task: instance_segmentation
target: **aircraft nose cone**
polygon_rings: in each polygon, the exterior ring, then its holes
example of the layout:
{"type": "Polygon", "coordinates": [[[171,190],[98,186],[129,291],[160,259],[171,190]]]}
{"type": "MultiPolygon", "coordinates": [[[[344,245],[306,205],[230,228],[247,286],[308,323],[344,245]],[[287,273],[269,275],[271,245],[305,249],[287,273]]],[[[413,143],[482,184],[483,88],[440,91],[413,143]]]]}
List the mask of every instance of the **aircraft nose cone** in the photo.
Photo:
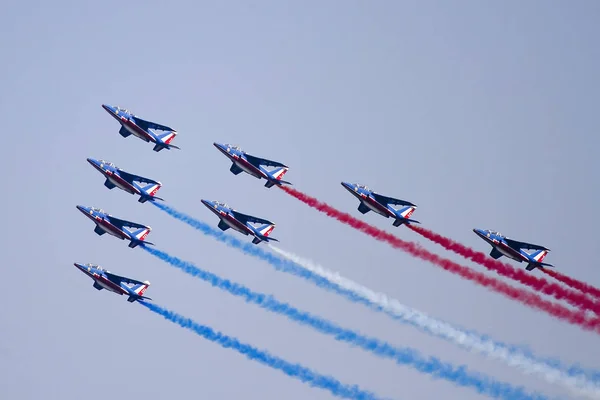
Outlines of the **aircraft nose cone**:
{"type": "Polygon", "coordinates": [[[210,201],[203,199],[201,199],[201,201],[204,205],[208,207],[212,207],[212,205],[210,201]]]}
{"type": "Polygon", "coordinates": [[[350,184],[352,183],[345,182],[341,182],[341,185],[346,189],[349,191],[354,191],[354,185],[350,184]]]}
{"type": "Polygon", "coordinates": [[[100,163],[96,160],[92,158],[87,158],[88,163],[89,163],[93,166],[98,166],[99,164],[100,163]]]}
{"type": "Polygon", "coordinates": [[[481,237],[484,236],[483,231],[480,229],[475,228],[474,227],[473,232],[476,234],[481,237]]]}

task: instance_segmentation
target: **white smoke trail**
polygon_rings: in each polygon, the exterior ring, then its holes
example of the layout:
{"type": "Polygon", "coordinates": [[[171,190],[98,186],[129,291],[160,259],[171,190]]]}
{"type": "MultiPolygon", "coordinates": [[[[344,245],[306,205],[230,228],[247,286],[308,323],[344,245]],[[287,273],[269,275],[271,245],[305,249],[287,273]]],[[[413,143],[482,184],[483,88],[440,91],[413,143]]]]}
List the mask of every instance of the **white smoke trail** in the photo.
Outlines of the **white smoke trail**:
{"type": "Polygon", "coordinates": [[[374,291],[310,261],[269,244],[270,248],[276,253],[317,275],[335,284],[364,298],[380,308],[387,314],[427,332],[456,344],[468,350],[476,352],[501,361],[528,374],[536,375],[551,383],[558,383],[563,385],[579,394],[600,400],[600,385],[591,381],[582,373],[570,372],[528,355],[514,347],[502,344],[436,319],[405,305],[383,293],[374,291]]]}

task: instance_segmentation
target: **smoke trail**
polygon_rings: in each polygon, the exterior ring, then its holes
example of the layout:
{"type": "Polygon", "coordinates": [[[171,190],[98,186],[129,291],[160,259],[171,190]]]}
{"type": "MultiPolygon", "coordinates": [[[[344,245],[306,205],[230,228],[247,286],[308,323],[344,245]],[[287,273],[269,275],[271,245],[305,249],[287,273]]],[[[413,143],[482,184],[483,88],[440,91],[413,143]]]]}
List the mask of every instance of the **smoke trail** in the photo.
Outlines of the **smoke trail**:
{"type": "Polygon", "coordinates": [[[600,300],[600,289],[588,284],[555,271],[547,269],[541,269],[541,271],[563,283],[571,287],[596,298],[600,300]]]}
{"type": "Polygon", "coordinates": [[[369,306],[390,316],[395,319],[413,326],[420,330],[456,344],[470,351],[475,351],[492,358],[500,360],[528,374],[538,375],[550,383],[560,383],[571,389],[596,398],[600,398],[600,386],[590,381],[600,379],[600,372],[594,371],[587,371],[578,367],[567,367],[557,360],[543,360],[536,357],[527,350],[495,341],[475,332],[470,332],[429,316],[424,313],[404,305],[397,300],[386,295],[372,290],[310,261],[278,248],[273,245],[268,245],[273,251],[344,289],[351,291],[370,302],[369,306]]]}
{"type": "Polygon", "coordinates": [[[209,327],[198,323],[190,319],[152,303],[141,301],[139,303],[152,311],[168,320],[194,332],[204,338],[220,345],[224,348],[230,348],[245,356],[249,359],[263,364],[283,372],[287,375],[297,379],[312,386],[327,390],[338,397],[361,400],[374,399],[380,398],[372,393],[361,389],[356,385],[349,385],[343,384],[333,377],[322,375],[298,364],[293,364],[276,356],[247,344],[242,343],[237,339],[215,331],[209,327]]]}
{"type": "MultiPolygon", "coordinates": [[[[255,292],[244,286],[219,277],[212,273],[202,270],[193,264],[182,260],[157,249],[144,247],[147,252],[177,268],[214,286],[229,293],[242,298],[247,302],[255,304],[266,310],[285,316],[294,321],[308,326],[324,334],[332,336],[337,340],[363,349],[383,358],[390,358],[400,365],[405,365],[414,368],[420,372],[449,381],[460,386],[472,388],[479,393],[488,395],[495,398],[512,399],[528,399],[533,397],[525,394],[524,388],[515,388],[511,385],[477,374],[467,372],[465,367],[456,368],[448,363],[444,363],[435,357],[425,358],[413,349],[395,347],[388,343],[380,340],[362,335],[352,330],[343,328],[327,320],[297,309],[288,304],[279,301],[272,296],[255,292]]],[[[534,397],[542,400],[543,396],[538,395],[534,397]]]]}
{"type": "MultiPolygon", "coordinates": [[[[480,349],[481,352],[492,352],[497,345],[498,357],[504,351],[515,352],[515,363],[519,363],[520,356],[532,358],[533,356],[524,355],[522,350],[512,349],[507,345],[499,344],[477,334],[473,338],[469,332],[459,330],[439,321],[428,319],[422,319],[420,315],[409,309],[404,315],[400,314],[401,304],[392,302],[387,303],[385,298],[375,297],[376,301],[367,293],[363,293],[352,286],[348,287],[340,286],[336,280],[322,275],[317,271],[310,270],[299,264],[265,251],[261,248],[248,242],[244,242],[174,209],[164,204],[151,203],[180,221],[184,222],[207,235],[212,236],[230,246],[240,250],[246,254],[259,258],[273,266],[276,270],[291,274],[304,279],[320,287],[337,294],[353,302],[362,304],[376,311],[383,312],[394,319],[414,326],[419,329],[452,341],[457,341],[465,345],[480,349]]],[[[585,373],[581,368],[573,366],[567,372],[573,375],[577,375],[576,380],[568,383],[578,387],[586,385],[579,376],[585,373]]],[[[557,360],[548,360],[547,365],[552,369],[567,369],[557,360]]],[[[552,377],[554,372],[550,371],[548,376],[552,377]]],[[[534,361],[534,369],[543,367],[536,366],[534,361]]],[[[588,390],[598,390],[596,387],[588,390]]]]}
{"type": "Polygon", "coordinates": [[[408,228],[419,234],[423,237],[449,250],[481,265],[488,269],[496,272],[503,276],[510,278],[543,293],[554,297],[559,300],[565,300],[570,304],[581,309],[593,311],[600,316],[600,305],[589,298],[582,293],[562,287],[561,286],[530,274],[521,269],[517,269],[510,265],[486,256],[484,253],[476,251],[450,239],[427,229],[419,226],[408,225],[408,228]]]}
{"type": "Polygon", "coordinates": [[[311,207],[376,239],[387,243],[395,248],[403,250],[414,256],[422,259],[480,285],[494,290],[509,298],[516,300],[526,305],[548,313],[553,316],[596,333],[600,333],[600,318],[588,319],[583,311],[576,312],[558,304],[552,303],[543,299],[538,295],[509,285],[497,279],[490,277],[432,253],[415,243],[404,241],[386,232],[357,219],[332,207],[327,204],[287,186],[276,186],[303,202],[311,207]]]}

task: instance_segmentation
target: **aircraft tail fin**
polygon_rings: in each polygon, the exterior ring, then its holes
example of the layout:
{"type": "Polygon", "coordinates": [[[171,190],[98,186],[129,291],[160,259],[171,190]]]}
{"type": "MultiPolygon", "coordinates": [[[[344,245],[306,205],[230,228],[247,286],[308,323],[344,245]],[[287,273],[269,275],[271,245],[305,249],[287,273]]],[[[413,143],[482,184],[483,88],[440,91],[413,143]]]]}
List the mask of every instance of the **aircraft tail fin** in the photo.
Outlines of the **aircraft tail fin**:
{"type": "Polygon", "coordinates": [[[172,148],[179,149],[181,149],[179,147],[174,145],[170,144],[177,134],[177,132],[175,131],[171,131],[162,134],[158,134],[156,135],[157,139],[157,142],[153,149],[154,151],[158,152],[165,148],[168,149],[172,148]]]}
{"type": "Polygon", "coordinates": [[[137,284],[127,289],[130,294],[131,295],[127,298],[129,302],[133,302],[137,300],[144,299],[152,300],[151,298],[144,296],[144,293],[148,288],[151,285],[149,281],[145,280],[142,284],[137,284]]]}
{"type": "Polygon", "coordinates": [[[165,200],[161,198],[156,196],[155,196],[162,186],[163,185],[159,182],[155,182],[157,183],[150,183],[143,188],[141,189],[143,193],[140,197],[138,201],[141,203],[145,203],[148,200],[165,200]]]}
{"type": "Polygon", "coordinates": [[[255,238],[253,239],[252,243],[257,244],[261,242],[262,241],[278,241],[277,239],[269,237],[270,233],[274,230],[275,224],[265,224],[258,228],[257,231],[258,231],[255,238]]]}
{"type": "Polygon", "coordinates": [[[154,245],[153,243],[145,241],[146,238],[151,231],[151,227],[144,227],[146,228],[141,228],[131,233],[132,239],[129,245],[127,245],[131,248],[134,248],[141,244],[147,244],[154,245]]]}
{"type": "Polygon", "coordinates": [[[393,226],[397,227],[403,224],[405,224],[409,225],[412,223],[420,223],[419,221],[412,219],[410,219],[410,217],[414,212],[417,208],[413,206],[407,206],[398,211],[398,215],[399,213],[400,218],[398,218],[393,222],[393,226]]]}
{"type": "Polygon", "coordinates": [[[545,258],[549,251],[549,250],[545,249],[543,250],[538,250],[534,252],[530,255],[535,261],[536,262],[530,262],[526,268],[526,270],[530,271],[536,268],[540,268],[544,266],[551,267],[555,267],[551,264],[542,262],[544,258],[545,258]]]}
{"type": "Polygon", "coordinates": [[[269,180],[265,183],[265,187],[269,188],[275,185],[275,184],[279,185],[284,183],[287,184],[291,185],[291,182],[283,180],[282,179],[289,169],[288,167],[278,167],[269,173],[269,174],[273,179],[274,180],[269,180]]]}

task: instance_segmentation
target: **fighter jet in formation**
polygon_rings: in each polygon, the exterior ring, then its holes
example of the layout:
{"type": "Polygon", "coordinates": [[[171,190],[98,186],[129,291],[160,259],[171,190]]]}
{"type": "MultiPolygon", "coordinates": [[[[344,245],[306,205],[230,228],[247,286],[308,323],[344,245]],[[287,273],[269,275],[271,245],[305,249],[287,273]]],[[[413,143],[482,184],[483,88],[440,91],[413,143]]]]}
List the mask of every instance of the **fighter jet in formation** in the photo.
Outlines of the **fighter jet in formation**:
{"type": "Polygon", "coordinates": [[[281,179],[290,168],[279,162],[257,157],[247,153],[238,146],[227,144],[221,144],[216,142],[212,144],[233,162],[229,170],[235,175],[245,172],[259,179],[266,179],[265,187],[270,188],[275,185],[288,184],[292,183],[281,179]],[[269,171],[264,167],[276,167],[269,171]]]}
{"type": "Polygon", "coordinates": [[[94,232],[100,236],[107,233],[122,240],[130,240],[128,247],[133,248],[141,244],[148,244],[153,245],[153,243],[145,241],[152,228],[144,225],[122,219],[117,218],[107,213],[103,210],[99,208],[77,205],[76,208],[93,221],[96,225],[94,232]],[[126,228],[138,228],[135,230],[131,230],[126,228]]]}
{"type": "Polygon", "coordinates": [[[127,302],[141,301],[143,299],[152,300],[152,299],[143,295],[144,293],[150,285],[149,281],[142,282],[129,278],[116,275],[97,265],[89,263],[85,264],[75,263],[73,264],[81,271],[94,280],[93,287],[98,290],[105,289],[119,295],[127,295],[128,297],[127,302]]]}
{"type": "Polygon", "coordinates": [[[122,125],[119,132],[122,137],[126,138],[132,134],[137,137],[147,142],[155,143],[153,150],[158,152],[163,149],[180,148],[170,143],[178,133],[175,130],[169,127],[145,120],[135,115],[126,109],[111,105],[103,104],[102,107],[122,125]],[[166,132],[160,134],[153,131],[153,130],[166,132]]]}
{"type": "Polygon", "coordinates": [[[88,157],[87,160],[92,166],[106,177],[104,184],[109,190],[117,187],[131,194],[140,196],[138,202],[143,203],[149,200],[152,201],[157,200],[165,200],[155,195],[163,184],[158,181],[129,173],[119,168],[113,163],[103,160],[96,160],[88,157]]]}
{"type": "Polygon", "coordinates": [[[417,206],[412,203],[407,201],[385,196],[377,193],[373,191],[364,185],[346,182],[340,184],[360,201],[358,211],[365,215],[368,211],[373,211],[385,217],[394,219],[393,226],[397,227],[403,224],[420,223],[420,222],[409,218],[413,213],[417,206]],[[404,207],[396,209],[391,205],[400,205],[404,207]]]}
{"type": "Polygon", "coordinates": [[[231,228],[245,235],[250,235],[254,237],[252,243],[257,244],[263,241],[279,241],[269,236],[276,225],[270,221],[241,213],[230,207],[225,203],[201,199],[201,202],[208,208],[218,216],[220,220],[217,226],[223,231],[231,228]],[[262,224],[258,227],[253,226],[252,223],[262,224]]]}
{"type": "Polygon", "coordinates": [[[491,230],[473,229],[476,234],[493,247],[489,255],[496,260],[503,256],[503,255],[515,261],[528,263],[526,270],[530,271],[536,268],[543,269],[544,266],[553,267],[553,265],[542,262],[550,250],[543,246],[514,240],[507,237],[496,231],[491,230]],[[527,253],[522,249],[535,250],[533,253],[527,253]]]}

